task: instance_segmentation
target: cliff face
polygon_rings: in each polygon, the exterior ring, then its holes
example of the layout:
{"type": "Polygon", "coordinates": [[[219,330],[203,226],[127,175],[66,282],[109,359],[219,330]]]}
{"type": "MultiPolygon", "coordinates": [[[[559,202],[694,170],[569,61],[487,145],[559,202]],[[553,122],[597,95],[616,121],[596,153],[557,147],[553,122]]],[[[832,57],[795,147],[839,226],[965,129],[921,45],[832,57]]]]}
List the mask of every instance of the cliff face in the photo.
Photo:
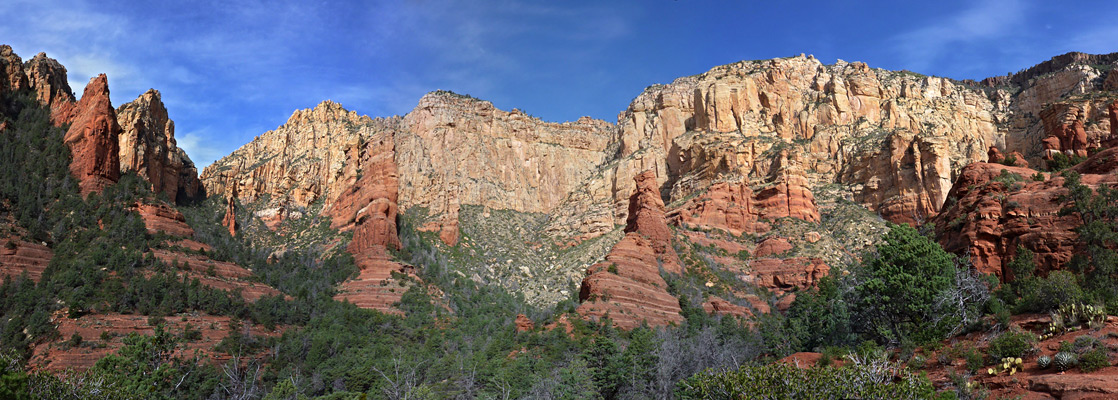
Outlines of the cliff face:
{"type": "Polygon", "coordinates": [[[267,199],[278,221],[288,210],[321,200],[336,229],[361,229],[354,208],[376,211],[374,242],[389,243],[393,212],[420,214],[419,229],[438,233],[441,242],[483,260],[483,272],[507,282],[506,269],[539,280],[585,270],[592,262],[537,263],[510,259],[497,267],[498,256],[462,245],[466,209],[479,206],[479,216],[498,210],[543,217],[537,231],[519,231],[525,246],[551,245],[577,252],[580,245],[616,232],[640,212],[630,208],[658,198],[669,227],[661,239],[625,237],[622,249],[652,248],[658,256],[675,243],[712,245],[731,256],[707,254],[743,279],[780,292],[812,284],[833,266],[856,258],[885,229],[876,216],[860,213],[849,204],[857,204],[890,221],[915,224],[935,219],[963,167],[1001,153],[1017,157],[1022,164],[1039,165],[1054,152],[1084,154],[1110,140],[1111,101],[1095,94],[1109,86],[1112,73],[1092,63],[1108,63],[1114,57],[1065,55],[1023,72],[978,83],[870,68],[859,62],[825,65],[808,56],[734,63],[644,90],[619,116],[616,125],[587,118],[561,124],[540,121],[521,112],[497,110],[491,103],[446,92],[430,92],[406,116],[373,120],[345,110],[331,102],[295,113],[287,124],[260,137],[203,171],[203,182],[210,193],[226,193],[235,185],[242,200],[267,199]],[[392,161],[365,161],[374,136],[392,142],[392,161]],[[382,186],[393,170],[397,197],[392,202],[382,186]],[[773,252],[765,239],[789,241],[791,250],[773,252]],[[632,184],[645,171],[650,182],[632,184]],[[360,178],[374,169],[375,183],[360,178]]]}
{"type": "Polygon", "coordinates": [[[275,206],[290,205],[305,207],[321,199],[328,209],[342,192],[355,182],[357,169],[345,169],[347,150],[358,146],[374,134],[392,125],[397,119],[371,119],[346,110],[336,103],[327,100],[314,108],[294,112],[287,122],[273,131],[265,132],[246,145],[204,169],[200,177],[207,193],[229,195],[236,188],[237,197],[250,201],[265,197],[269,197],[275,206]]]}
{"type": "Polygon", "coordinates": [[[566,123],[546,123],[516,110],[508,112],[497,109],[489,102],[445,92],[435,92],[423,97],[416,108],[404,117],[397,143],[397,164],[403,178],[400,192],[401,208],[424,207],[435,218],[421,229],[437,231],[445,243],[452,245],[458,241],[458,215],[461,205],[466,204],[534,213],[550,213],[607,159],[611,128],[607,122],[585,118],[566,123]]]}
{"type": "Polygon", "coordinates": [[[153,191],[158,193],[163,192],[171,201],[181,201],[198,197],[204,194],[195,166],[182,149],[178,148],[174,135],[174,122],[169,118],[158,91],[151,89],[133,101],[125,104],[116,109],[117,118],[122,130],[118,137],[120,172],[134,171],[151,182],[153,191]]]}
{"type": "Polygon", "coordinates": [[[70,166],[71,173],[78,179],[82,194],[86,195],[93,192],[99,192],[105,187],[119,180],[120,174],[117,137],[122,131],[116,119],[115,111],[110,103],[107,79],[103,73],[90,81],[86,88],[80,101],[74,106],[72,117],[64,119],[72,124],[64,137],[65,142],[70,149],[73,159],[70,166]]]}
{"type": "MultiPolygon", "coordinates": [[[[1069,205],[1065,199],[1064,178],[1058,174],[1044,173],[1028,168],[985,163],[976,163],[964,168],[950,193],[949,201],[935,220],[939,241],[949,251],[969,254],[978,271],[1007,279],[1006,265],[1015,255],[1019,245],[1035,253],[1039,273],[1043,274],[1062,267],[1078,249],[1078,235],[1073,231],[1083,223],[1076,214],[1060,215],[1059,211],[1069,205]]],[[[1118,147],[1109,147],[1094,154],[1070,169],[1081,174],[1082,182],[1093,189],[1101,185],[1118,185],[1118,147]]],[[[1118,137],[1118,124],[1111,124],[1109,135],[1101,141],[1110,144],[1118,137]]],[[[1118,100],[1114,100],[1109,108],[1113,119],[1118,109],[1118,100]]],[[[1055,125],[1060,127],[1081,126],[1076,119],[1072,124],[1055,125]]],[[[1054,108],[1064,109],[1065,105],[1058,104],[1054,108]]]]}
{"type": "Polygon", "coordinates": [[[50,108],[52,112],[52,122],[57,125],[67,122],[72,116],[75,99],[67,80],[67,70],[54,59],[47,57],[45,53],[39,53],[23,65],[24,74],[27,78],[30,88],[35,92],[38,102],[42,105],[50,108]]]}
{"type": "Polygon", "coordinates": [[[913,222],[934,215],[949,190],[954,171],[971,162],[984,159],[987,146],[1001,141],[1005,133],[998,130],[998,105],[983,93],[940,78],[870,68],[864,64],[840,62],[829,66],[809,57],[743,62],[715,68],[703,74],[679,79],[668,85],[652,86],[635,99],[619,120],[622,156],[646,151],[637,158],[654,157],[666,174],[665,189],[673,201],[690,196],[722,177],[746,178],[753,185],[779,181],[798,182],[808,187],[832,183],[847,185],[857,201],[896,222],[913,222]]]}
{"type": "Polygon", "coordinates": [[[20,57],[12,51],[11,47],[7,45],[0,45],[0,70],[3,76],[0,80],[0,96],[27,88],[29,86],[26,76],[23,72],[22,61],[20,57]]]}

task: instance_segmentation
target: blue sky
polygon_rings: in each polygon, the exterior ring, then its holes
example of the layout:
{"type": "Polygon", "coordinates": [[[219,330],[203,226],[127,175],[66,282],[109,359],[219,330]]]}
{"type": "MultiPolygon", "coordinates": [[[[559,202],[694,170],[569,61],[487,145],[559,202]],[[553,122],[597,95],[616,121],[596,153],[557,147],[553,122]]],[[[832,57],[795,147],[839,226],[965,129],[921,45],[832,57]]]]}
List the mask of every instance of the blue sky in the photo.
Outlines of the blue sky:
{"type": "Polygon", "coordinates": [[[740,60],[812,54],[827,64],[839,59],[867,62],[870,66],[958,78],[981,78],[1016,71],[1069,51],[1105,53],[1118,51],[1118,7],[1107,1],[1064,2],[1012,0],[937,1],[933,2],[704,0],[563,1],[441,0],[385,1],[111,1],[4,0],[0,5],[0,40],[26,59],[43,50],[67,66],[72,87],[79,95],[88,79],[97,73],[108,73],[114,106],[131,100],[149,88],[159,89],[176,125],[178,142],[201,168],[283,122],[295,111],[331,98],[364,115],[383,116],[408,113],[425,92],[443,88],[489,100],[502,109],[518,108],[548,121],[567,121],[586,115],[612,121],[644,87],[740,60]]]}

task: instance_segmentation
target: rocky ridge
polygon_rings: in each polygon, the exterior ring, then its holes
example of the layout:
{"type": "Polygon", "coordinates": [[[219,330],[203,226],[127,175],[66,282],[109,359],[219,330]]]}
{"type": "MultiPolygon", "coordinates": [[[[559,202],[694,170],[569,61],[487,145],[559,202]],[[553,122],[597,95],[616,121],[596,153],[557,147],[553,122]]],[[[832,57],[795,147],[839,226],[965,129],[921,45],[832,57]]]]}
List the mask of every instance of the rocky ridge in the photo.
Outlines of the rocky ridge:
{"type": "MultiPolygon", "coordinates": [[[[840,61],[830,66],[804,56],[734,63],[644,90],[619,116],[616,125],[586,118],[562,124],[542,122],[517,110],[503,111],[482,100],[441,91],[428,94],[406,116],[373,120],[330,106],[297,112],[282,128],[265,134],[202,172],[205,187],[224,194],[231,183],[243,189],[240,199],[265,198],[278,211],[268,218],[282,219],[286,205],[324,200],[326,211],[358,176],[335,161],[376,132],[393,131],[399,214],[412,210],[422,215],[420,229],[437,233],[447,247],[474,252],[461,245],[464,208],[546,215],[544,244],[566,249],[615,231],[629,221],[634,176],[651,169],[672,230],[670,241],[704,240],[715,252],[702,254],[744,279],[780,291],[811,284],[837,262],[847,262],[873,242],[871,238],[843,235],[862,222],[878,233],[884,226],[866,216],[851,217],[847,204],[860,205],[893,222],[920,223],[934,219],[965,166],[990,159],[990,147],[1037,166],[1046,157],[1045,137],[1073,137],[1052,150],[1076,153],[1100,146],[1109,129],[1108,104],[1095,95],[1111,76],[1108,56],[1060,56],[1030,72],[980,83],[871,68],[863,63],[840,61]],[[767,238],[784,238],[794,245],[785,253],[754,255],[753,250],[767,238]],[[822,192],[833,205],[823,209],[817,202],[822,192]],[[322,118],[302,118],[314,113],[334,115],[322,118]],[[299,135],[316,138],[319,147],[299,135]]],[[[520,274],[538,279],[587,267],[571,264],[540,271],[535,264],[511,260],[509,268],[486,268],[501,281],[520,274]]]]}

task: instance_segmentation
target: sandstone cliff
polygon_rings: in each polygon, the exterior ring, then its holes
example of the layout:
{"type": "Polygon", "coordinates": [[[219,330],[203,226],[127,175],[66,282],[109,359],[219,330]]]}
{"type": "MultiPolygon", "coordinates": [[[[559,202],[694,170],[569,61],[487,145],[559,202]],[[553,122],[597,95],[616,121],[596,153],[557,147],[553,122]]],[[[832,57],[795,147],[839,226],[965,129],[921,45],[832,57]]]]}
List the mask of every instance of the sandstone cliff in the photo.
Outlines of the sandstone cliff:
{"type": "Polygon", "coordinates": [[[80,101],[74,106],[72,116],[64,119],[71,124],[65,136],[65,142],[70,149],[73,158],[70,167],[71,172],[79,182],[82,194],[86,195],[93,192],[99,192],[105,187],[119,180],[120,174],[117,138],[121,131],[109,99],[109,90],[106,76],[102,74],[89,82],[80,101]]]}
{"type": "Polygon", "coordinates": [[[52,112],[52,122],[57,126],[69,121],[72,116],[75,98],[67,80],[66,69],[54,59],[47,57],[45,53],[40,53],[24,64],[23,69],[31,89],[35,92],[38,102],[42,105],[50,108],[52,112]]]}
{"type": "MultiPolygon", "coordinates": [[[[1078,236],[1073,230],[1083,223],[1076,214],[1060,215],[1059,211],[1067,206],[1064,178],[1058,174],[1039,172],[1030,168],[984,163],[975,163],[965,168],[952,189],[940,216],[935,219],[939,241],[947,250],[962,254],[969,254],[978,272],[993,274],[1003,279],[1010,278],[1005,266],[1016,254],[1017,247],[1022,246],[1035,253],[1040,275],[1062,267],[1078,249],[1078,236]]],[[[1118,184],[1118,146],[1100,151],[1070,169],[1081,174],[1082,182],[1089,187],[1118,184]]],[[[1118,130],[1117,124],[1111,126],[1111,130],[1118,130]]]]}
{"type": "Polygon", "coordinates": [[[448,244],[456,244],[458,237],[457,221],[460,205],[467,204],[526,212],[550,213],[601,164],[607,160],[611,129],[607,122],[585,118],[566,123],[547,123],[516,110],[508,112],[497,109],[489,102],[447,92],[434,92],[423,97],[416,108],[404,117],[401,131],[397,138],[397,164],[403,178],[400,192],[401,208],[422,207],[436,218],[423,228],[440,232],[440,237],[448,244]]]}
{"type": "MultiPolygon", "coordinates": [[[[610,238],[633,217],[634,177],[651,169],[654,182],[641,196],[657,196],[674,231],[669,237],[708,242],[728,255],[702,253],[744,278],[780,292],[812,283],[835,265],[853,260],[885,229],[874,216],[855,212],[848,204],[859,204],[890,221],[917,224],[935,218],[964,166],[989,159],[991,147],[1020,159],[1019,165],[1042,165],[1042,158],[1054,151],[1082,154],[1110,140],[1109,99],[1095,95],[1109,83],[1108,67],[1118,56],[1071,55],[1061,56],[1023,72],[978,83],[873,68],[855,61],[826,65],[809,56],[739,62],[649,88],[636,97],[613,124],[587,118],[560,124],[540,121],[517,110],[503,111],[484,101],[447,92],[430,92],[406,116],[373,120],[345,110],[331,102],[295,113],[285,125],[260,137],[203,171],[203,183],[211,193],[226,193],[235,184],[242,200],[266,199],[273,212],[265,215],[274,227],[285,215],[320,200],[338,230],[357,229],[351,210],[335,207],[343,193],[361,193],[360,208],[380,189],[360,187],[358,168],[344,160],[360,160],[370,138],[390,131],[397,188],[396,213],[418,215],[419,229],[437,233],[443,243],[481,261],[478,268],[466,271],[474,280],[508,282],[511,289],[524,287],[523,275],[538,281],[586,269],[585,256],[599,253],[577,247],[596,238],[610,238]],[[531,223],[516,225],[521,239],[506,248],[556,246],[561,250],[530,250],[523,254],[550,254],[544,263],[491,254],[499,248],[479,248],[479,239],[460,246],[466,229],[481,235],[485,230],[460,225],[499,211],[531,223]],[[788,240],[794,248],[775,255],[753,255],[754,248],[770,237],[788,240]],[[563,259],[563,251],[579,252],[582,256],[563,259]]],[[[388,200],[375,205],[389,226],[388,200]]],[[[524,288],[552,302],[559,297],[524,288]]],[[[671,247],[648,240],[657,252],[671,247]]],[[[625,246],[641,247],[630,239],[625,246]]]]}
{"type": "Polygon", "coordinates": [[[174,135],[174,122],[169,118],[158,91],[150,89],[135,100],[116,109],[117,118],[122,130],[118,137],[120,172],[135,171],[150,182],[154,192],[166,194],[171,201],[181,201],[198,197],[204,194],[193,163],[182,149],[178,148],[174,135]]]}
{"type": "Polygon", "coordinates": [[[399,118],[375,120],[344,109],[342,105],[326,100],[314,108],[296,111],[285,124],[272,131],[263,133],[248,144],[206,167],[200,175],[207,194],[228,196],[236,187],[236,197],[247,201],[268,198],[273,209],[286,205],[305,207],[317,201],[324,201],[326,210],[330,208],[339,195],[356,181],[358,169],[346,168],[347,150],[358,148],[374,134],[394,125],[399,118]]]}
{"type": "Polygon", "coordinates": [[[27,88],[29,84],[23,70],[21,58],[13,52],[10,46],[6,45],[0,45],[0,70],[2,70],[3,76],[0,80],[0,96],[4,96],[11,93],[27,88]]]}

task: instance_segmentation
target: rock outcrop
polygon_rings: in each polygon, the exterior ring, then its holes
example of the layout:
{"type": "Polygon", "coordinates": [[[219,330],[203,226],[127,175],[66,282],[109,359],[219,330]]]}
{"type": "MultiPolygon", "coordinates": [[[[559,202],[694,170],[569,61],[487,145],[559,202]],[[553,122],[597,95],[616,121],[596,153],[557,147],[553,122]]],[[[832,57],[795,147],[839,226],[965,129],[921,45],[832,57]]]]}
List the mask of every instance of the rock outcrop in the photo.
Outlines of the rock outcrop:
{"type": "Polygon", "coordinates": [[[353,238],[347,250],[354,255],[355,261],[360,271],[356,278],[342,283],[335,298],[351,302],[359,307],[374,309],[384,312],[399,312],[391,306],[399,301],[406,287],[394,274],[413,274],[413,268],[392,261],[388,248],[399,249],[401,245],[397,235],[397,211],[398,189],[397,172],[392,129],[375,133],[362,143],[350,147],[346,152],[347,160],[341,176],[353,177],[344,190],[326,213],[332,218],[331,226],[336,229],[353,230],[353,238]]]}
{"type": "Polygon", "coordinates": [[[174,135],[174,122],[169,118],[158,91],[150,89],[135,100],[116,109],[117,119],[122,130],[118,142],[121,172],[134,171],[149,181],[154,192],[163,193],[172,201],[181,201],[205,196],[194,164],[182,149],[178,147],[174,135]]]}
{"type": "Polygon", "coordinates": [[[22,240],[16,237],[0,238],[0,280],[10,276],[13,280],[25,272],[29,278],[37,282],[48,265],[53,255],[52,251],[45,245],[22,240]]]}
{"type": "Polygon", "coordinates": [[[227,229],[231,236],[236,236],[238,227],[236,213],[236,194],[226,197],[226,202],[225,213],[223,217],[222,224],[227,229]]]}
{"type": "MultiPolygon", "coordinates": [[[[1043,173],[1027,168],[984,163],[975,163],[965,168],[953,187],[942,213],[935,220],[939,242],[949,251],[970,255],[978,272],[993,274],[1004,279],[1009,278],[1005,266],[1015,255],[1019,245],[1035,253],[1039,275],[1061,268],[1077,250],[1078,235],[1073,230],[1083,222],[1075,215],[1060,215],[1059,211],[1067,205],[1063,197],[1067,194],[1062,175],[1043,173]]],[[[1090,187],[1118,184],[1118,148],[1111,148],[1098,153],[1071,169],[1081,174],[1082,182],[1090,187]]]]}
{"type": "Polygon", "coordinates": [[[1045,159],[1051,159],[1053,153],[1063,153],[1070,156],[1086,157],[1088,152],[1088,138],[1081,118],[1082,110],[1070,104],[1065,103],[1046,108],[1041,115],[1047,136],[1043,141],[1045,159]]]}
{"type": "Polygon", "coordinates": [[[58,127],[73,118],[74,109],[76,100],[67,79],[67,71],[57,60],[47,57],[45,53],[39,53],[22,66],[30,87],[36,94],[36,98],[40,104],[51,109],[51,120],[58,127]]]}
{"type": "Polygon", "coordinates": [[[687,197],[720,179],[747,179],[763,183],[789,177],[790,183],[837,183],[848,185],[860,202],[891,220],[910,222],[935,214],[949,189],[952,172],[973,161],[984,159],[986,148],[1002,139],[994,115],[998,106],[985,95],[945,79],[872,69],[863,64],[842,62],[827,66],[808,56],[782,59],[742,62],[715,68],[703,74],[679,79],[668,85],[653,85],[634,100],[619,120],[621,154],[664,159],[673,201],[687,197]]]}
{"type": "Polygon", "coordinates": [[[664,219],[663,204],[656,189],[654,171],[647,171],[635,176],[636,187],[630,208],[633,212],[626,228],[626,235],[608,254],[605,261],[589,267],[580,289],[579,299],[582,303],[576,311],[585,318],[599,319],[608,316],[618,328],[632,329],[646,322],[653,326],[682,322],[680,302],[667,291],[667,284],[660,275],[662,267],[666,273],[682,273],[678,258],[670,245],[671,235],[664,219]]]}
{"type": "Polygon", "coordinates": [[[194,231],[186,222],[185,217],[176,209],[168,205],[157,202],[153,204],[143,203],[135,204],[133,207],[139,214],[149,234],[163,233],[168,235],[189,238],[193,237],[194,231]]]}
{"type": "Polygon", "coordinates": [[[359,168],[348,168],[346,163],[350,158],[347,152],[359,148],[375,134],[396,125],[400,118],[372,119],[344,109],[340,104],[326,100],[314,108],[295,111],[286,123],[276,129],[262,134],[249,143],[205,168],[200,176],[207,194],[229,196],[235,192],[237,198],[249,202],[265,197],[270,198],[270,207],[306,207],[320,200],[323,204],[323,210],[331,209],[336,199],[356,182],[359,168]]]}
{"type": "Polygon", "coordinates": [[[110,103],[108,83],[106,75],[102,74],[90,80],[80,101],[73,107],[72,116],[64,119],[71,124],[65,136],[65,143],[70,149],[73,158],[70,167],[71,174],[77,179],[83,195],[101,191],[104,187],[116,182],[120,178],[118,134],[122,131],[116,119],[115,111],[110,103]]]}
{"type": "Polygon", "coordinates": [[[22,90],[29,86],[26,76],[23,71],[22,60],[12,49],[9,45],[0,45],[0,70],[3,75],[0,79],[0,96],[6,96],[7,94],[22,90]]]}

